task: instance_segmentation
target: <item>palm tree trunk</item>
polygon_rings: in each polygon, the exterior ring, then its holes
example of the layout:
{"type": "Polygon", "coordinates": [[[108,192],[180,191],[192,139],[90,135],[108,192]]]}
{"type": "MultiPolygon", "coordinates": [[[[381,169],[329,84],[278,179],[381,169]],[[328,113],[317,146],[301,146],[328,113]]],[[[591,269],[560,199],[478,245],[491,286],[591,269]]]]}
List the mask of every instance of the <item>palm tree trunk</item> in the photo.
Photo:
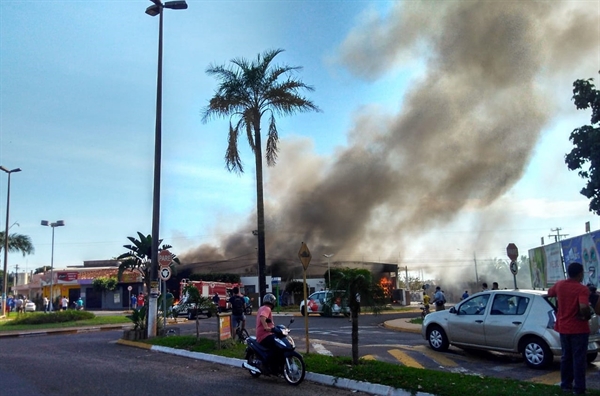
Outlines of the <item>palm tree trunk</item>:
{"type": "Polygon", "coordinates": [[[266,262],[265,239],[265,230],[263,192],[263,179],[262,156],[262,150],[260,126],[260,113],[257,112],[254,116],[255,159],[256,169],[257,206],[257,220],[258,242],[258,269],[259,295],[261,299],[266,293],[266,262]]]}

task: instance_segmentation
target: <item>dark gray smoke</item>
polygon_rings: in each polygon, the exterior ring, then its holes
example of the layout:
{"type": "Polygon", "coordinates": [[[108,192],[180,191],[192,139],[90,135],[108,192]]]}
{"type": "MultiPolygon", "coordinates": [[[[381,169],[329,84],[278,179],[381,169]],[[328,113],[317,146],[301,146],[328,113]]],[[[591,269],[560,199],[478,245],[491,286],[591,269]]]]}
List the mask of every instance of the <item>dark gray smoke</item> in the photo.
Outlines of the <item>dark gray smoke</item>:
{"type": "MultiPolygon", "coordinates": [[[[405,65],[422,66],[422,73],[410,86],[397,113],[388,115],[368,105],[358,111],[349,138],[349,146],[336,151],[333,158],[321,158],[311,153],[310,141],[288,139],[283,142],[279,165],[268,170],[265,188],[267,260],[288,260],[290,267],[300,267],[297,255],[301,242],[306,241],[318,264],[313,272],[322,273],[327,269],[323,253],[337,253],[332,260],[400,262],[411,240],[453,220],[462,210],[486,208],[510,189],[522,176],[542,131],[557,110],[553,95],[570,96],[571,84],[575,79],[593,75],[598,68],[599,28],[598,6],[586,2],[470,1],[397,2],[387,17],[366,14],[361,26],[349,34],[339,51],[339,60],[355,75],[372,81],[405,65]]],[[[255,253],[256,239],[249,231],[256,228],[256,218],[253,212],[237,234],[224,238],[219,246],[201,246],[180,256],[185,263],[206,262],[255,253]]],[[[237,265],[254,269],[256,259],[251,256],[237,265]]]]}

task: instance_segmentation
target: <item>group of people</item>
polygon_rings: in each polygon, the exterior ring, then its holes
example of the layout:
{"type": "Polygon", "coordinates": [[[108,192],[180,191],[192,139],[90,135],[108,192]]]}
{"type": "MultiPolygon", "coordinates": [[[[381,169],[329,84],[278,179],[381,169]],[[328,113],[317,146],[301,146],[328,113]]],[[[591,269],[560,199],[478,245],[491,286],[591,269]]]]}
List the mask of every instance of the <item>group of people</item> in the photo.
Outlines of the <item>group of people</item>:
{"type": "Polygon", "coordinates": [[[25,306],[28,301],[27,297],[23,297],[19,296],[15,297],[13,296],[9,296],[6,301],[7,312],[7,316],[12,312],[17,312],[17,314],[20,314],[24,312],[25,306]]]}
{"type": "Polygon", "coordinates": [[[144,306],[145,300],[145,296],[143,292],[140,292],[136,295],[135,293],[131,295],[130,300],[131,309],[138,309],[144,306]]]}

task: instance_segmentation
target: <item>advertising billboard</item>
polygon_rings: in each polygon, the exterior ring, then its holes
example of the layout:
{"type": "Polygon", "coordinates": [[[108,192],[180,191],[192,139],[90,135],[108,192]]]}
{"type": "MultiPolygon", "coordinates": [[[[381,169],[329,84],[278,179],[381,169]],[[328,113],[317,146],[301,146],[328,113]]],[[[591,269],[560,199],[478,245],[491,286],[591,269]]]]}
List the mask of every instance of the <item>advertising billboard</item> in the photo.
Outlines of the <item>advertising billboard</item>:
{"type": "Polygon", "coordinates": [[[565,263],[565,267],[566,269],[571,262],[580,262],[584,267],[585,274],[584,275],[583,284],[592,284],[597,287],[599,283],[598,280],[598,267],[599,263],[598,258],[598,252],[600,240],[600,231],[596,231],[579,236],[561,241],[563,255],[565,263]]]}
{"type": "Polygon", "coordinates": [[[547,289],[558,281],[565,278],[564,268],[563,267],[561,253],[561,243],[554,243],[552,244],[532,249],[529,250],[530,269],[531,274],[532,286],[535,289],[547,289]]]}

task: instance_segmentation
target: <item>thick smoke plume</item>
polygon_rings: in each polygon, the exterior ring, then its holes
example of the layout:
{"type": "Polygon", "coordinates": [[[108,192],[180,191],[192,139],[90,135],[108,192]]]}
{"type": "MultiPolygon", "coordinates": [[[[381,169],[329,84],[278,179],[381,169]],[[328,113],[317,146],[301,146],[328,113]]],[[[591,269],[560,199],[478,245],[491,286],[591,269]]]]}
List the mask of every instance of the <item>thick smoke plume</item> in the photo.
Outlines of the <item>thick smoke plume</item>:
{"type": "MultiPolygon", "coordinates": [[[[367,104],[356,114],[347,147],[341,148],[330,159],[314,155],[309,140],[288,139],[283,142],[279,165],[268,170],[265,188],[267,263],[284,262],[299,268],[297,253],[302,241],[308,244],[317,263],[314,273],[322,274],[327,268],[323,253],[336,253],[335,260],[401,263],[411,240],[453,220],[462,211],[486,208],[505,193],[520,179],[544,128],[557,110],[553,95],[569,96],[572,82],[595,72],[598,65],[599,29],[598,5],[589,2],[497,1],[397,2],[386,17],[366,13],[360,26],[350,33],[339,49],[339,61],[355,75],[372,81],[407,66],[420,68],[419,76],[413,80],[396,113],[391,115],[367,104]]],[[[233,260],[227,262],[231,267],[254,266],[256,239],[249,231],[256,228],[256,216],[253,212],[237,234],[223,239],[219,246],[201,246],[182,255],[184,263],[206,262],[246,255],[245,262],[233,260]]]]}

